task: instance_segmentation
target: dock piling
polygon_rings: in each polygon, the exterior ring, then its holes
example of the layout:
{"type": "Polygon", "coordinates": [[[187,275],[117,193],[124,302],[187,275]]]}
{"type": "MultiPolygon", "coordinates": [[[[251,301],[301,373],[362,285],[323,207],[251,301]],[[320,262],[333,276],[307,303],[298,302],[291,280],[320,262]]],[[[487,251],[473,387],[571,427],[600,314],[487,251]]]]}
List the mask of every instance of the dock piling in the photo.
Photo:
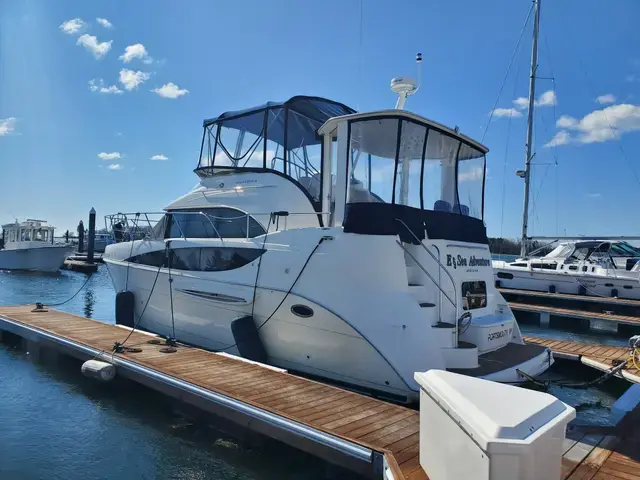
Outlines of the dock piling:
{"type": "Polygon", "coordinates": [[[92,207],[89,213],[89,227],[88,236],[87,259],[87,263],[92,264],[94,260],[95,238],[95,222],[96,212],[94,208],[92,207]]]}

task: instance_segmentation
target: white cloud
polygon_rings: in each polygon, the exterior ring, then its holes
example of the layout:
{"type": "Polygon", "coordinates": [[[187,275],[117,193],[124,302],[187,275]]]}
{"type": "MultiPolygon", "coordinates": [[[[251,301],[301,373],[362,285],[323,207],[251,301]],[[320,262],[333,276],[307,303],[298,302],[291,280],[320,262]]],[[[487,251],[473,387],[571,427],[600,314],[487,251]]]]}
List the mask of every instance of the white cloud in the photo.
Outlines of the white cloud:
{"type": "Polygon", "coordinates": [[[77,41],[77,45],[81,45],[86,49],[93,54],[96,59],[100,59],[106,55],[111,48],[112,41],[102,42],[98,42],[96,36],[92,36],[87,34],[84,34],[79,37],[77,41]]]}
{"type": "Polygon", "coordinates": [[[103,79],[93,79],[88,82],[90,92],[93,92],[109,94],[121,94],[124,92],[115,85],[113,85],[106,87],[104,83],[103,79]]]}
{"type": "Polygon", "coordinates": [[[518,110],[514,108],[497,108],[493,110],[493,115],[496,117],[521,117],[522,113],[518,110]]]}
{"type": "Polygon", "coordinates": [[[180,89],[178,85],[170,82],[166,84],[159,88],[154,89],[151,91],[164,98],[175,99],[190,92],[186,89],[180,89]]]}
{"type": "Polygon", "coordinates": [[[101,160],[110,160],[121,159],[122,157],[120,153],[118,152],[113,152],[109,153],[105,152],[102,152],[97,155],[101,160]]]}
{"type": "Polygon", "coordinates": [[[467,171],[463,171],[458,173],[458,182],[471,181],[477,181],[482,180],[484,171],[482,167],[474,167],[467,171]]]}
{"type": "Polygon", "coordinates": [[[149,55],[144,45],[139,43],[125,47],[125,53],[118,58],[124,62],[124,63],[128,63],[137,58],[141,60],[144,64],[149,64],[153,62],[153,59],[149,55]]]}
{"type": "Polygon", "coordinates": [[[109,170],[121,170],[124,168],[119,164],[110,164],[108,167],[109,170]]]}
{"type": "Polygon", "coordinates": [[[622,134],[636,131],[640,131],[640,106],[628,104],[610,105],[600,110],[595,110],[579,120],[564,116],[558,120],[558,125],[562,119],[562,124],[572,130],[576,131],[577,136],[575,140],[580,143],[586,144],[611,140],[619,138],[622,134]]]}
{"type": "Polygon", "coordinates": [[[557,120],[556,125],[559,128],[568,128],[572,127],[577,124],[577,120],[574,118],[567,115],[563,115],[557,120]]]}
{"type": "Polygon", "coordinates": [[[562,130],[557,132],[554,136],[549,142],[544,145],[546,147],[553,147],[561,145],[565,145],[571,141],[571,137],[568,131],[562,130]]]}
{"type": "Polygon", "coordinates": [[[16,119],[15,117],[9,117],[4,119],[0,119],[0,136],[3,136],[8,135],[14,132],[15,127],[16,119]]]}
{"type": "Polygon", "coordinates": [[[615,103],[616,101],[616,97],[612,94],[607,94],[599,96],[596,99],[597,103],[602,104],[608,104],[615,103]]]}
{"type": "Polygon", "coordinates": [[[512,101],[513,102],[517,109],[521,110],[526,109],[528,109],[529,100],[525,97],[519,97],[512,101]]]}
{"type": "Polygon", "coordinates": [[[112,23],[107,20],[108,19],[98,17],[97,19],[96,17],[96,21],[105,28],[109,29],[113,27],[112,23]]]}
{"type": "Polygon", "coordinates": [[[169,160],[167,159],[169,158],[162,154],[157,154],[149,158],[152,160],[163,161],[169,160]]]}
{"type": "Polygon", "coordinates": [[[59,27],[62,32],[66,34],[72,35],[78,33],[86,27],[86,23],[82,19],[78,18],[75,18],[62,23],[59,27]]]}
{"type": "Polygon", "coordinates": [[[129,70],[130,69],[121,69],[119,73],[119,80],[126,90],[131,91],[150,78],[150,74],[146,72],[129,70]]]}
{"type": "Polygon", "coordinates": [[[557,104],[557,98],[556,93],[552,90],[548,90],[540,95],[538,99],[535,103],[535,105],[540,107],[545,106],[553,106],[557,104]]]}

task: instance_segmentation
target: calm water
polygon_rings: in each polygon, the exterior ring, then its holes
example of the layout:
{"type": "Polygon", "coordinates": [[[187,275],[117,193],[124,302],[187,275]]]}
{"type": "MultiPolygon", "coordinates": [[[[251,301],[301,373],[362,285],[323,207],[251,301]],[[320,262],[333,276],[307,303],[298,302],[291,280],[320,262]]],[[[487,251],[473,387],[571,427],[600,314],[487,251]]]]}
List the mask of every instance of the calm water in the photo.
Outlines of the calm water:
{"type": "MultiPolygon", "coordinates": [[[[163,397],[129,382],[121,381],[106,385],[82,377],[79,372],[80,364],[67,358],[54,363],[34,363],[25,352],[8,344],[0,344],[0,480],[62,478],[66,480],[85,479],[274,479],[278,478],[303,479],[354,478],[349,473],[329,466],[319,460],[273,441],[256,443],[237,440],[206,422],[189,420],[163,397]]],[[[81,287],[87,277],[71,272],[50,275],[0,272],[0,304],[11,305],[36,302],[53,303],[67,299],[81,287]]],[[[551,386],[551,393],[577,408],[580,423],[609,425],[609,407],[627,386],[622,382],[613,381],[603,388],[582,390],[551,386]]],[[[57,309],[113,323],[115,295],[106,268],[101,267],[88,284],[72,301],[57,309]]],[[[622,346],[627,341],[604,328],[597,333],[575,333],[522,325],[523,333],[622,346]]],[[[557,364],[545,377],[555,380],[576,382],[594,378],[594,373],[575,364],[557,364]]]]}
{"type": "MultiPolygon", "coordinates": [[[[176,479],[193,480],[216,479],[331,479],[356,478],[349,473],[274,441],[237,440],[206,422],[193,420],[182,414],[163,397],[149,390],[123,380],[106,385],[81,377],[79,362],[62,358],[55,362],[33,363],[25,352],[9,344],[0,344],[0,480],[63,479],[67,480],[112,479],[176,479]]],[[[69,298],[85,282],[85,275],[68,272],[52,275],[0,272],[0,304],[7,305],[35,302],[53,303],[69,298]]],[[[106,268],[102,267],[76,298],[59,309],[109,322],[114,318],[114,293],[106,268]]]]}

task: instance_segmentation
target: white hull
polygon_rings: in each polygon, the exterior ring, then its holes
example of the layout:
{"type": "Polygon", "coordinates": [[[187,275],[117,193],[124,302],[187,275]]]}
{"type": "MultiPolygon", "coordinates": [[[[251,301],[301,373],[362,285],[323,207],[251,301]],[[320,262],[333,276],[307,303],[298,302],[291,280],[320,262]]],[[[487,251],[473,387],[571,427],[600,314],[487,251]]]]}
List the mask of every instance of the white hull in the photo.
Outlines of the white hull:
{"type": "MultiPolygon", "coordinates": [[[[138,327],[156,333],[208,349],[238,354],[230,323],[241,316],[253,315],[270,364],[283,368],[386,394],[389,398],[409,401],[417,399],[418,389],[412,380],[414,372],[432,369],[463,368],[460,350],[451,347],[451,329],[432,328],[438,310],[421,308],[418,301],[437,301],[437,294],[431,288],[420,292],[408,290],[404,257],[394,238],[346,235],[334,230],[335,239],[324,243],[314,255],[291,293],[286,294],[316,242],[321,229],[310,229],[273,233],[273,243],[263,256],[254,309],[253,298],[258,260],[237,269],[220,272],[171,271],[173,282],[169,292],[169,273],[167,269],[115,260],[115,250],[129,256],[130,244],[120,244],[108,248],[104,258],[117,291],[133,291],[135,302],[135,319],[139,318],[149,297],[149,303],[138,327]],[[295,304],[312,308],[314,314],[310,319],[294,315],[291,309],[295,304]],[[375,250],[387,252],[377,262],[370,262],[375,250]],[[348,270],[338,269],[347,263],[351,266],[348,270]],[[297,248],[284,247],[296,244],[297,248]]],[[[479,353],[496,350],[510,342],[522,343],[520,332],[504,300],[497,294],[491,296],[489,307],[474,311],[478,322],[460,337],[481,346],[479,353]],[[505,328],[509,329],[509,336],[503,337],[489,334],[505,328]]],[[[525,381],[516,373],[517,368],[531,375],[537,375],[549,367],[547,352],[542,352],[539,357],[505,369],[496,379],[509,382],[525,381]]],[[[139,242],[132,253],[158,247],[149,242],[139,242]]],[[[226,247],[248,243],[225,240],[226,247]]],[[[469,275],[464,269],[457,269],[453,275],[469,275]]],[[[478,365],[472,360],[466,364],[473,369],[478,365]]],[[[174,240],[172,246],[178,248],[182,245],[174,240]]],[[[476,278],[476,268],[471,273],[476,278]]]]}
{"type": "Polygon", "coordinates": [[[582,289],[585,289],[587,295],[611,297],[613,290],[617,290],[617,298],[640,299],[640,284],[637,272],[621,272],[616,276],[609,275],[577,274],[564,273],[552,271],[544,271],[527,269],[503,268],[503,262],[493,262],[496,281],[500,281],[500,286],[506,288],[548,292],[550,286],[554,286],[557,293],[580,294],[582,289]]]}
{"type": "Polygon", "coordinates": [[[70,247],[65,245],[62,246],[53,245],[34,248],[6,249],[0,251],[0,270],[19,270],[30,271],[53,272],[59,270],[70,251],[70,247]]]}

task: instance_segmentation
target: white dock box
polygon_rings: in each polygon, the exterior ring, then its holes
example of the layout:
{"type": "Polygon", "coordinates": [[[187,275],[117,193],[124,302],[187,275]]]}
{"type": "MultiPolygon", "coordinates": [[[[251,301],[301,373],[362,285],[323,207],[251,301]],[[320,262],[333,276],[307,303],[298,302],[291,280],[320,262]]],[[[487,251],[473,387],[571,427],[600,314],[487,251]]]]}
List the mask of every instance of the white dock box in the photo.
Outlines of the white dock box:
{"type": "Polygon", "coordinates": [[[521,388],[439,370],[431,370],[425,373],[415,373],[415,379],[421,385],[420,400],[420,463],[431,480],[560,480],[563,445],[567,424],[575,417],[575,410],[551,395],[521,388]]]}

